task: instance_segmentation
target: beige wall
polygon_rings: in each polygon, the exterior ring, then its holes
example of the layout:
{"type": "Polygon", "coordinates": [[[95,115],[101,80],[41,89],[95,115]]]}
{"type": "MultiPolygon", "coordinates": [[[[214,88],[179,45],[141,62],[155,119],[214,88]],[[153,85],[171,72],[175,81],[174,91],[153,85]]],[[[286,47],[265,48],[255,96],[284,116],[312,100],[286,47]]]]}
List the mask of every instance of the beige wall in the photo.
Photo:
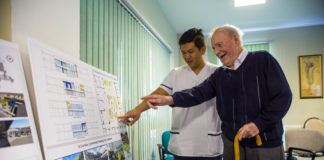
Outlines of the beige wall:
{"type": "Polygon", "coordinates": [[[266,41],[270,40],[270,50],[273,56],[277,59],[285,73],[293,93],[293,97],[292,104],[288,112],[283,121],[285,125],[302,125],[307,118],[315,116],[324,119],[324,98],[316,99],[300,99],[299,88],[298,56],[303,55],[324,54],[324,25],[321,26],[307,27],[286,29],[267,31],[245,33],[244,40],[246,42],[266,41]]]}
{"type": "Polygon", "coordinates": [[[76,58],[79,58],[80,30],[80,4],[79,0],[54,0],[56,1],[48,0],[12,0],[12,37],[13,41],[19,44],[20,49],[23,54],[27,52],[27,41],[28,37],[32,37],[51,46],[68,54],[76,58]]]}
{"type": "MultiPolygon", "coordinates": [[[[13,24],[12,33],[13,41],[19,44],[20,49],[23,53],[27,53],[27,38],[32,37],[66,53],[71,55],[76,58],[79,58],[80,39],[80,29],[79,25],[80,21],[80,0],[54,0],[56,1],[48,0],[12,0],[12,26],[13,24]]],[[[156,0],[122,0],[131,4],[142,17],[161,38],[165,41],[172,51],[171,60],[171,68],[178,62],[177,56],[173,56],[178,53],[177,43],[175,30],[171,26],[160,8],[156,0]]]]}
{"type": "Polygon", "coordinates": [[[7,41],[11,41],[12,40],[12,36],[11,19],[11,0],[0,0],[0,39],[7,40],[7,41]]]}

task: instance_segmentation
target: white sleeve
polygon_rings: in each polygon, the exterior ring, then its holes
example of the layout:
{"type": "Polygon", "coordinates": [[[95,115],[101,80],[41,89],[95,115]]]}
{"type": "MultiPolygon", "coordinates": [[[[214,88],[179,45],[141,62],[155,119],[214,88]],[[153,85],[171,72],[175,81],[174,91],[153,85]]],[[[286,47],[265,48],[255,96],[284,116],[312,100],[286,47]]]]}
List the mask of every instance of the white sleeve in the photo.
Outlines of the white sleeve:
{"type": "Polygon", "coordinates": [[[161,88],[166,91],[169,95],[172,95],[173,91],[174,84],[175,74],[176,72],[174,68],[165,78],[161,84],[160,83],[160,88],[161,88]]]}

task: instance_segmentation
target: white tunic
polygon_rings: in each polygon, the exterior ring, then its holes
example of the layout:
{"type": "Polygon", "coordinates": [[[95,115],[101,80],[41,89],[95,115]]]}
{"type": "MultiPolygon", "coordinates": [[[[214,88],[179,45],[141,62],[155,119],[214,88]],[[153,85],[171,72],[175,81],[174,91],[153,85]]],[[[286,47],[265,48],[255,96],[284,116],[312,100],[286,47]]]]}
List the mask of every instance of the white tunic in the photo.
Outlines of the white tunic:
{"type": "MultiPolygon", "coordinates": [[[[221,155],[223,152],[223,143],[221,137],[221,122],[216,109],[216,97],[199,105],[187,108],[175,107],[172,108],[172,124],[171,135],[169,145],[169,151],[179,156],[204,157],[211,157],[221,155]]],[[[188,65],[179,67],[172,70],[159,87],[163,89],[171,95],[175,92],[191,88],[201,83],[211,75],[216,70],[217,66],[209,63],[207,63],[197,76],[188,65]]]]}

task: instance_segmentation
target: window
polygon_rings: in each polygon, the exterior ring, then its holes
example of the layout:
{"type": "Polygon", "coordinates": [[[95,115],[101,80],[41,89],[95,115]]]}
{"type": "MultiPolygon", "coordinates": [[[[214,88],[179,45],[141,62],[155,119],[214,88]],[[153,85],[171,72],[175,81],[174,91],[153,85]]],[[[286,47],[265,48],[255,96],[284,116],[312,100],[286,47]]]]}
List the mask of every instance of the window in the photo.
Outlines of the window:
{"type": "Polygon", "coordinates": [[[237,7],[248,6],[250,5],[263,4],[267,1],[265,0],[235,0],[234,2],[234,6],[237,7]]]}
{"type": "Polygon", "coordinates": [[[260,43],[252,43],[244,44],[243,47],[244,48],[248,50],[248,51],[252,51],[263,50],[270,52],[269,49],[269,43],[267,42],[260,42],[262,43],[258,42],[260,43]]]}

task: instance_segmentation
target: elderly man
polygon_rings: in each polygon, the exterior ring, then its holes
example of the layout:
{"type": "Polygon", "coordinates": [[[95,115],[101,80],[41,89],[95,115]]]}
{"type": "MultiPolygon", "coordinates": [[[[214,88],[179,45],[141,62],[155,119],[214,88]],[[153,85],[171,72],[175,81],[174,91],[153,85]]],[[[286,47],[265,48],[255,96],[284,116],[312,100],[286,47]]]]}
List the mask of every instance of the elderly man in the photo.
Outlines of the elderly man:
{"type": "Polygon", "coordinates": [[[184,107],[188,107],[199,104],[216,96],[217,98],[217,109],[222,121],[222,136],[224,144],[224,160],[230,160],[234,159],[234,139],[238,133],[240,157],[241,160],[284,160],[282,141],[283,128],[282,119],[287,112],[291,104],[292,94],[289,85],[283,72],[279,64],[268,52],[264,51],[249,52],[242,47],[242,32],[236,27],[229,24],[213,29],[211,42],[214,52],[224,65],[219,68],[206,80],[201,84],[193,88],[174,93],[172,96],[166,96],[152,95],[143,97],[151,108],[156,108],[161,105],[172,105],[184,107]],[[260,136],[263,144],[259,147],[256,143],[256,136],[260,136]]]}

